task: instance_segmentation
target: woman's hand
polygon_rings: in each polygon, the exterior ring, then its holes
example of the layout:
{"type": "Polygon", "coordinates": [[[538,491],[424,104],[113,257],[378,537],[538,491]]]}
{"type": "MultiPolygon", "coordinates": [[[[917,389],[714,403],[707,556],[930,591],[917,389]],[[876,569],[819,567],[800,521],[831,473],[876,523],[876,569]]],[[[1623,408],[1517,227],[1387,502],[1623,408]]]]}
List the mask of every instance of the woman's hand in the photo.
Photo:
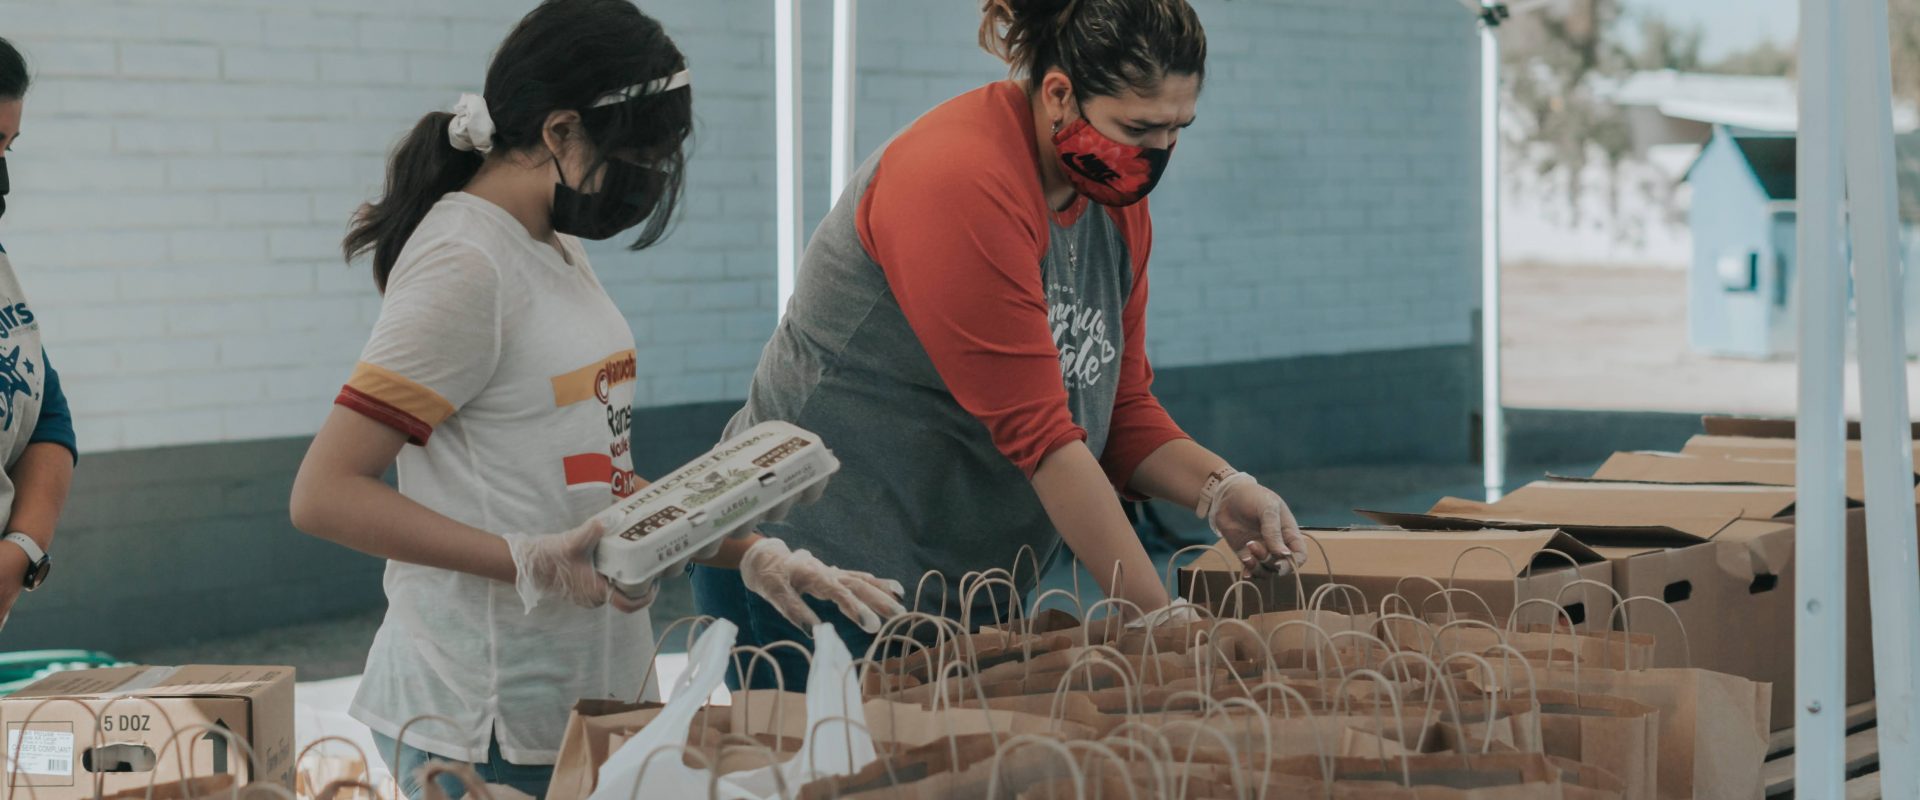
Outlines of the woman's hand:
{"type": "Polygon", "coordinates": [[[870,574],[827,566],[806,550],[792,551],[779,539],[761,538],[750,547],[740,559],[739,569],[746,588],[763,597],[793,624],[808,628],[820,623],[818,616],[807,606],[802,594],[831,602],[866,633],[877,633],[884,619],[906,613],[906,609],[898,600],[904,593],[904,587],[896,581],[880,579],[870,574]]]}
{"type": "Polygon", "coordinates": [[[1216,501],[1209,521],[1213,528],[1241,559],[1249,576],[1284,575],[1305,561],[1307,556],[1305,539],[1291,510],[1279,495],[1248,478],[1227,487],[1225,493],[1216,501]]]}
{"type": "Polygon", "coordinates": [[[567,533],[543,535],[505,534],[516,572],[515,587],[529,612],[547,598],[559,598],[578,606],[591,609],[610,603],[619,611],[630,613],[645,609],[657,596],[657,578],[636,598],[615,590],[607,579],[598,572],[593,563],[595,550],[606,529],[603,513],[567,533]]]}

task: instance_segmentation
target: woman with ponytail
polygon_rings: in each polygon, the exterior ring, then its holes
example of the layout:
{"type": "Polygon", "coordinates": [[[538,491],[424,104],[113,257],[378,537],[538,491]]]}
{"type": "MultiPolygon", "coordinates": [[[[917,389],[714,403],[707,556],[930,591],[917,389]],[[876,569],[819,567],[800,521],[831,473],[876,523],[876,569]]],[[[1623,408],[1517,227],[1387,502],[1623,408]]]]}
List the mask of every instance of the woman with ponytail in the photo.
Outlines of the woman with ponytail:
{"type": "MultiPolygon", "coordinates": [[[[1151,613],[1169,606],[1168,594],[1123,513],[1119,495],[1162,498],[1196,510],[1255,573],[1283,572],[1304,555],[1299,527],[1282,499],[1186,436],[1153,397],[1144,326],[1152,229],[1146,198],[1166,170],[1182,129],[1192,124],[1205,73],[1206,35],[1188,0],[986,0],[979,42],[1011,65],[1012,77],[957,97],[923,115],[866,162],[811,239],[788,312],[765,351],[734,430],[776,418],[819,432],[844,462],[821,502],[798,509],[742,562],[777,555],[785,540],[830,561],[912,585],[932,569],[946,582],[928,582],[913,606],[982,621],[1009,607],[1005,592],[962,593],[965,575],[1010,566],[1026,594],[1039,576],[1016,565],[1024,545],[1050,560],[1063,540],[1107,592],[1151,613]]],[[[747,645],[802,638],[738,573],[698,567],[694,578],[701,611],[738,622],[747,645]]],[[[786,656],[780,665],[789,686],[807,669],[804,659],[786,656]]],[[[840,636],[859,644],[872,640],[841,620],[840,636]]],[[[748,677],[757,689],[771,683],[764,671],[748,677]]]]}
{"type": "MultiPolygon", "coordinates": [[[[386,559],[387,616],[376,636],[352,714],[370,727],[408,797],[420,795],[415,776],[428,759],[469,763],[486,780],[544,796],[570,709],[577,700],[657,697],[657,687],[643,684],[654,640],[646,613],[654,588],[634,598],[614,591],[591,562],[609,507],[647,484],[632,472],[629,429],[636,357],[633,333],[588,263],[579,239],[604,240],[638,227],[631,249],[644,249],[664,236],[682,186],[693,113],[686,60],[662,27],[627,0],[546,0],[524,18],[493,55],[482,94],[461,96],[451,113],[426,114],[392,154],[383,195],[357,214],[343,245],[348,260],[369,254],[383,305],[369,342],[301,466],[290,501],[293,523],[303,531],[386,559]],[[382,475],[397,465],[397,491],[382,475]]],[[[898,606],[876,579],[790,559],[756,563],[755,583],[792,607],[802,592],[833,600],[845,615],[873,618],[898,606]]],[[[449,779],[444,787],[455,798],[464,790],[449,779]]]]}

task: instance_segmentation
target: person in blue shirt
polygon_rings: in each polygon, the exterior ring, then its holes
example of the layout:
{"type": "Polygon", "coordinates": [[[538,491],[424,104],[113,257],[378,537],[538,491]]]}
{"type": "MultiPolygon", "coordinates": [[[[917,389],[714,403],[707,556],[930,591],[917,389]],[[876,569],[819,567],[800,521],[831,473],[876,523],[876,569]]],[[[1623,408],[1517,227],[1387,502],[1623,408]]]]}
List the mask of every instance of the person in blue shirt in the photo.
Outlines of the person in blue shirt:
{"type": "MultiPolygon", "coordinates": [[[[78,453],[71,415],[57,375],[42,345],[40,326],[12,268],[4,244],[0,242],[0,457],[4,457],[4,472],[0,474],[0,629],[23,594],[44,584],[51,570],[50,550],[56,524],[68,496],[78,453]]],[[[24,102],[30,78],[25,59],[11,43],[0,37],[0,225],[4,224],[9,189],[8,156],[20,135],[24,102]]]]}

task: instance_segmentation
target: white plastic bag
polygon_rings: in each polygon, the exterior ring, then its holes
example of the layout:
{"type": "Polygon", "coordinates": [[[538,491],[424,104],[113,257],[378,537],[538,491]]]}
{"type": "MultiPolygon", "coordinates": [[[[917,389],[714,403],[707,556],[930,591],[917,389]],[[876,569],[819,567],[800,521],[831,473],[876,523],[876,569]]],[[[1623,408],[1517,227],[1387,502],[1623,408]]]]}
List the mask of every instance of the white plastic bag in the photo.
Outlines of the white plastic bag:
{"type": "Polygon", "coordinates": [[[806,698],[808,735],[796,757],[776,766],[725,775],[716,780],[709,770],[684,765],[684,749],[695,716],[724,678],[738,629],[727,620],[715,620],[690,649],[688,667],[676,683],[671,699],[654,719],[608,758],[601,768],[596,789],[588,800],[628,800],[632,798],[715,798],[719,800],[763,800],[796,795],[801,786],[822,777],[851,774],[876,760],[872,741],[866,729],[851,654],[828,623],[815,628],[815,653],[806,698]],[[839,719],[843,717],[853,720],[853,726],[839,719]]]}
{"type": "Polygon", "coordinates": [[[877,760],[873,742],[866,726],[857,677],[850,653],[831,625],[824,623],[814,626],[814,652],[806,695],[807,737],[795,756],[777,767],[727,775],[725,779],[765,800],[782,797],[781,784],[774,781],[773,772],[777,768],[784,780],[785,796],[797,795],[800,787],[820,778],[853,774],[877,760]]]}

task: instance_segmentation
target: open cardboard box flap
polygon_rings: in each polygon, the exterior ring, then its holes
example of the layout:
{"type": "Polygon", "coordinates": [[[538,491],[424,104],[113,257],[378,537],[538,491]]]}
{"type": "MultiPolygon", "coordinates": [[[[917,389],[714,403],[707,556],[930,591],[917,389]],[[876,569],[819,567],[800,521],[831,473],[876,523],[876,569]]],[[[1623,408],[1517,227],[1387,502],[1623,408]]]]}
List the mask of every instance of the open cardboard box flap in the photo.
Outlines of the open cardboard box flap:
{"type": "Polygon", "coordinates": [[[1469,525],[1513,529],[1558,528],[1591,545],[1640,546],[1682,546],[1710,540],[1738,519],[1772,520],[1792,515],[1795,492],[1787,487],[1717,484],[1676,484],[1588,481],[1538,481],[1523,487],[1494,504],[1445,497],[1424,515],[1394,514],[1366,511],[1358,512],[1379,522],[1426,529],[1460,529],[1469,525]]]}
{"type": "MultiPolygon", "coordinates": [[[[1696,436],[1691,438],[1679,456],[1715,461],[1726,461],[1741,464],[1756,462],[1770,464],[1777,473],[1771,480],[1781,485],[1792,485],[1797,481],[1794,470],[1797,448],[1795,439],[1721,436],[1696,436]]],[[[1860,441],[1849,441],[1846,456],[1846,491],[1848,498],[1862,501],[1865,497],[1863,459],[1860,441]]],[[[1764,468],[1756,466],[1735,466],[1722,469],[1739,470],[1757,474],[1764,468]]],[[[1915,463],[1920,466],[1920,446],[1915,446],[1915,463]]],[[[1915,476],[1916,485],[1920,487],[1920,475],[1915,476]]],[[[1920,500],[1920,492],[1916,492],[1916,498],[1920,500]]]]}
{"type": "Polygon", "coordinates": [[[1299,569],[1303,575],[1327,574],[1330,561],[1337,576],[1396,577],[1412,575],[1469,580],[1511,581],[1530,569],[1566,568],[1568,560],[1545,551],[1558,551],[1579,564],[1600,563],[1605,558],[1563,531],[1551,529],[1521,531],[1484,529],[1443,532],[1384,528],[1308,529],[1307,532],[1319,546],[1308,545],[1308,561],[1299,569]],[[1474,549],[1491,548],[1497,554],[1474,549]]]}
{"type": "MultiPolygon", "coordinates": [[[[1794,486],[1797,480],[1795,462],[1791,451],[1764,454],[1768,458],[1745,458],[1653,452],[1617,452],[1593,475],[1593,479],[1661,482],[1668,483],[1740,483],[1782,486],[1794,486]]],[[[1848,499],[1861,502],[1865,498],[1864,477],[1859,467],[1859,453],[1855,451],[1849,461],[1845,489],[1848,499]]],[[[1920,474],[1915,475],[1915,484],[1920,486],[1920,474]]]]}

